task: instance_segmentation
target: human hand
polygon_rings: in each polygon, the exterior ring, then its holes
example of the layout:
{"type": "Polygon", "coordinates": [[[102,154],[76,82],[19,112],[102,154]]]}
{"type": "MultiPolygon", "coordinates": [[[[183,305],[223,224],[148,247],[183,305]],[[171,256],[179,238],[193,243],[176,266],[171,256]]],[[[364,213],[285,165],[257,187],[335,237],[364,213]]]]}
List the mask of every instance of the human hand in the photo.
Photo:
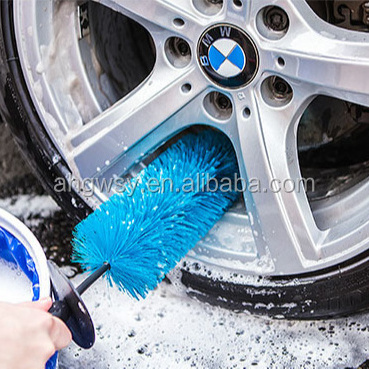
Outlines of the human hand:
{"type": "Polygon", "coordinates": [[[49,358],[57,351],[67,346],[71,341],[72,337],[70,332],[66,325],[59,319],[51,315],[48,311],[52,304],[52,300],[49,298],[34,302],[16,304],[0,303],[0,369],[45,369],[45,365],[49,358]]]}

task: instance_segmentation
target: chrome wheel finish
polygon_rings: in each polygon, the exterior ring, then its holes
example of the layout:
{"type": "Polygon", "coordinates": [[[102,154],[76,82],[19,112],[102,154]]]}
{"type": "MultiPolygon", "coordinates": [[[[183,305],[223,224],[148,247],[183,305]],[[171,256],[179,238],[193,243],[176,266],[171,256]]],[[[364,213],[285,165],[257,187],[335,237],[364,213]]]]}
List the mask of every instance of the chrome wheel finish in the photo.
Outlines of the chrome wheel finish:
{"type": "MultiPolygon", "coordinates": [[[[261,184],[261,191],[256,193],[244,192],[244,204],[239,204],[222,219],[191,253],[190,257],[211,265],[258,275],[297,275],[335,265],[351,258],[369,248],[369,183],[366,179],[340,194],[310,204],[305,191],[282,191],[276,194],[268,188],[273,179],[284,180],[291,179],[298,183],[301,177],[297,143],[297,128],[303,112],[317,95],[326,95],[369,107],[369,35],[337,28],[322,21],[304,1],[276,0],[269,5],[263,0],[215,2],[209,5],[206,0],[152,0],[145,2],[126,0],[101,0],[102,4],[140,23],[151,35],[157,59],[152,71],[140,85],[125,97],[118,99],[108,87],[101,93],[101,67],[86,36],[81,41],[77,2],[70,1],[54,2],[15,0],[14,4],[15,28],[20,58],[31,97],[47,131],[77,179],[90,178],[109,179],[115,176],[126,176],[134,166],[178,133],[195,125],[210,126],[222,132],[231,140],[238,158],[242,178],[257,179],[261,184]],[[212,81],[201,68],[197,48],[199,40],[208,28],[225,23],[243,30],[255,44],[259,57],[257,73],[249,84],[231,89],[212,81]],[[288,17],[288,25],[274,20],[265,22],[265,13],[270,6],[279,7],[288,17]],[[223,111],[213,103],[222,95],[231,102],[231,107],[223,111]],[[176,54],[171,46],[179,41],[189,46],[187,52],[176,54]]],[[[110,194],[96,192],[93,198],[84,199],[95,207],[110,194]]]]}

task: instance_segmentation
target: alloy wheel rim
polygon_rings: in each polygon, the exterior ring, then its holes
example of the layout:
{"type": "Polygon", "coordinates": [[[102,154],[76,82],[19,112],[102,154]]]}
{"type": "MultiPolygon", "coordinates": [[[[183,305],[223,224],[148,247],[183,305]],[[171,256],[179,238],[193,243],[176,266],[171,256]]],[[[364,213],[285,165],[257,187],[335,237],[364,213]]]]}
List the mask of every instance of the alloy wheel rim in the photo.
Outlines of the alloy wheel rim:
{"type": "MultiPolygon", "coordinates": [[[[241,177],[260,181],[264,187],[274,179],[301,179],[297,145],[297,127],[303,113],[316,95],[327,95],[369,107],[368,81],[369,57],[367,34],[339,29],[319,19],[305,1],[279,0],[272,3],[285,11],[289,18],[288,29],[276,32],[266,26],[262,15],[268,5],[263,1],[236,1],[214,2],[213,6],[206,5],[206,0],[176,2],[153,0],[144,8],[141,3],[128,0],[105,0],[100,3],[137,21],[151,34],[157,57],[153,70],[141,84],[128,95],[111,105],[97,94],[87,70],[96,63],[86,44],[81,46],[77,3],[69,1],[59,3],[15,0],[14,5],[14,24],[20,61],[32,100],[46,130],[76,178],[109,178],[126,175],[149,154],[180,132],[195,125],[209,126],[223,132],[232,142],[238,159],[241,177]],[[258,70],[250,83],[231,89],[213,82],[204,73],[199,62],[197,46],[206,29],[225,23],[241,29],[255,42],[259,58],[258,70]],[[171,59],[167,42],[172,38],[182,39],[189,45],[190,55],[183,60],[171,59]],[[288,99],[274,98],[269,83],[276,76],[289,83],[292,93],[288,99]],[[220,114],[212,105],[214,94],[225,96],[232,103],[230,114],[220,114]]],[[[369,182],[365,180],[339,195],[310,204],[304,191],[244,193],[245,212],[243,204],[238,204],[189,255],[191,258],[222,268],[260,275],[296,275],[329,267],[350,259],[368,249],[369,219],[369,182]]],[[[93,208],[110,194],[96,192],[92,198],[84,198],[93,208]]]]}

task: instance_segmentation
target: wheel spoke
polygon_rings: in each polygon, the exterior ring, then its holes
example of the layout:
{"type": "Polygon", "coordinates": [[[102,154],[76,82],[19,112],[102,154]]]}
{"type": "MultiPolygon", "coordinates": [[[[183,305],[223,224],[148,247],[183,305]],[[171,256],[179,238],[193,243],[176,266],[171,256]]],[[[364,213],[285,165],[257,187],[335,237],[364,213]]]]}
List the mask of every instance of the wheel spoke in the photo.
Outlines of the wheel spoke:
{"type": "Polygon", "coordinates": [[[274,43],[268,42],[262,42],[262,52],[271,53],[273,57],[268,59],[264,69],[272,70],[285,77],[310,83],[315,86],[314,94],[324,94],[364,105],[369,106],[368,90],[369,78],[369,47],[366,33],[354,33],[331,25],[318,18],[305,1],[282,0],[276,3],[283,7],[289,15],[290,21],[290,29],[284,37],[274,43]],[[276,61],[280,56],[286,64],[282,67],[277,65],[276,61]]]}
{"type": "MultiPolygon", "coordinates": [[[[201,81],[196,70],[188,68],[185,72],[167,68],[157,68],[153,73],[139,88],[94,119],[72,136],[71,143],[74,148],[71,152],[71,158],[79,169],[81,176],[87,178],[95,175],[103,168],[111,165],[123,154],[132,161],[138,159],[127,155],[137,144],[145,138],[146,148],[140,146],[140,153],[146,154],[148,150],[160,144],[166,129],[168,137],[177,130],[182,129],[181,122],[177,122],[163,129],[162,125],[166,125],[166,121],[188,103],[206,87],[198,81],[201,81]],[[190,91],[181,88],[185,85],[191,87],[190,91]],[[160,126],[162,134],[158,134],[160,126]]],[[[127,170],[133,162],[127,162],[124,169],[127,170]]]]}
{"type": "MultiPolygon", "coordinates": [[[[129,170],[129,175],[136,176],[143,167],[146,161],[143,154],[151,154],[163,144],[171,138],[182,131],[194,125],[205,124],[209,124],[209,119],[204,112],[202,108],[202,101],[206,92],[202,92],[192,98],[189,102],[162,124],[133,146],[121,155],[114,161],[105,166],[100,172],[95,174],[95,177],[105,178],[107,181],[118,176],[124,176],[129,170]]],[[[156,154],[151,159],[155,158],[156,154]]]]}
{"type": "Polygon", "coordinates": [[[237,115],[238,138],[234,140],[237,153],[239,159],[241,176],[249,180],[249,187],[245,194],[246,207],[250,217],[259,256],[269,254],[275,265],[275,273],[287,270],[298,272],[304,266],[319,259],[319,246],[325,235],[316,227],[301,180],[297,152],[296,126],[301,115],[309,100],[307,96],[302,95],[298,98],[294,98],[287,106],[275,108],[268,105],[261,96],[261,92],[250,93],[248,100],[251,116],[246,120],[241,112],[237,115]],[[296,184],[296,189],[292,191],[292,183],[296,184]]]}
{"type": "Polygon", "coordinates": [[[177,34],[186,35],[189,39],[193,39],[201,33],[205,20],[194,12],[190,2],[186,0],[169,1],[165,0],[150,0],[150,4],[145,4],[147,2],[130,0],[99,0],[98,2],[133,19],[147,28],[151,32],[153,37],[155,37],[154,33],[161,29],[167,29],[177,34]],[[176,23],[176,19],[180,19],[184,22],[176,23]]]}

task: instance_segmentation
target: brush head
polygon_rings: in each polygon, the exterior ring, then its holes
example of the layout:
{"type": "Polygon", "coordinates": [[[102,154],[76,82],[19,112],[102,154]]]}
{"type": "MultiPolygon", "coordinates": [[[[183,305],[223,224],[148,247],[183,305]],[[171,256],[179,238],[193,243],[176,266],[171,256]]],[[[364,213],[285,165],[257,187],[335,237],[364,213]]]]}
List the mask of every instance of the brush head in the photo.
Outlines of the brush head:
{"type": "Polygon", "coordinates": [[[149,290],[153,290],[165,276],[213,226],[238,197],[236,189],[231,187],[230,182],[238,172],[237,162],[232,145],[221,134],[211,131],[204,131],[197,134],[189,134],[183,137],[159,156],[133,180],[136,187],[134,191],[126,189],[124,192],[115,194],[84,220],[76,226],[72,243],[74,248],[73,260],[81,264],[82,268],[87,271],[95,271],[106,261],[112,267],[106,274],[108,281],[135,298],[145,297],[149,290]],[[229,188],[223,185],[222,190],[215,187],[224,178],[229,179],[229,188]]]}

